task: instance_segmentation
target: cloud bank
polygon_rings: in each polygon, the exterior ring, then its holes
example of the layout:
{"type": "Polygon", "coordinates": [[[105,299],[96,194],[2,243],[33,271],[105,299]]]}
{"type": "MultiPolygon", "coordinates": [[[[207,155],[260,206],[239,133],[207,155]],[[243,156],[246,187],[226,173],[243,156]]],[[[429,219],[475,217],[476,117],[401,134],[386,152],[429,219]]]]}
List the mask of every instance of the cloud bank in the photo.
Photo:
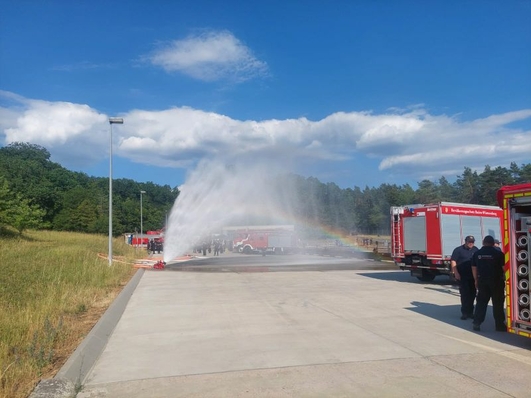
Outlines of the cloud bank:
{"type": "MultiPolygon", "coordinates": [[[[379,170],[421,178],[427,174],[442,175],[451,170],[459,174],[465,166],[483,168],[486,164],[508,166],[510,162],[527,163],[531,160],[531,129],[515,126],[528,124],[531,117],[531,109],[520,110],[469,121],[461,121],[456,117],[429,114],[426,110],[417,108],[400,113],[375,113],[366,111],[338,112],[316,121],[300,118],[280,120],[238,120],[225,115],[187,107],[178,107],[158,111],[132,110],[120,115],[126,122],[113,130],[114,154],[140,164],[164,167],[186,168],[204,158],[219,159],[227,163],[264,161],[296,164],[300,161],[317,165],[343,162],[362,156],[379,160],[379,170]]],[[[44,146],[50,151],[54,160],[68,167],[89,165],[101,159],[103,154],[108,154],[109,131],[108,116],[84,104],[27,99],[8,92],[0,92],[0,131],[4,145],[16,142],[28,142],[44,146]]]]}

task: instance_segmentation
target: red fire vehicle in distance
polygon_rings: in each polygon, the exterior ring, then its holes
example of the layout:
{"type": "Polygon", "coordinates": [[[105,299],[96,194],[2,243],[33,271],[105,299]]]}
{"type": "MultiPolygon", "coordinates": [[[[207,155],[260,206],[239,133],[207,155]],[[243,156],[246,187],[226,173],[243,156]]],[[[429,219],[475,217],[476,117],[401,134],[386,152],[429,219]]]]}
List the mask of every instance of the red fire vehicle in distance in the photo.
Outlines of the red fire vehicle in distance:
{"type": "Polygon", "coordinates": [[[524,336],[531,337],[530,281],[531,257],[531,183],[503,187],[498,191],[497,200],[503,210],[504,230],[502,250],[505,254],[506,304],[507,327],[509,332],[524,336]]]}
{"type": "Polygon", "coordinates": [[[267,225],[263,226],[237,226],[224,228],[224,233],[229,236],[232,244],[233,251],[249,254],[256,253],[266,253],[285,254],[292,253],[298,248],[298,240],[295,234],[294,225],[267,225]]]}
{"type": "Polygon", "coordinates": [[[450,261],[453,250],[458,246],[464,244],[465,236],[472,235],[476,240],[476,245],[480,245],[484,236],[489,235],[500,240],[502,225],[502,211],[500,207],[443,202],[431,204],[418,204],[395,207],[391,207],[391,254],[395,264],[403,270],[410,270],[411,274],[422,281],[431,281],[438,275],[451,275],[450,261]]]}
{"type": "Polygon", "coordinates": [[[150,240],[156,241],[157,242],[164,243],[164,228],[158,230],[147,230],[143,235],[137,234],[135,235],[131,234],[131,238],[130,243],[133,246],[138,246],[147,247],[150,240]]]}

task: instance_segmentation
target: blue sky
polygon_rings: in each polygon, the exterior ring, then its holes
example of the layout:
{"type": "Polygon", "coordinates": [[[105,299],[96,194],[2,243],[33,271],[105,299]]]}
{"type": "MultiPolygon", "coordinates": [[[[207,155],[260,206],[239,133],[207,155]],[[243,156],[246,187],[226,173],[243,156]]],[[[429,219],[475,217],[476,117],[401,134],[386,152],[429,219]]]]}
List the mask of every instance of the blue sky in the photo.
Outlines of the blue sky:
{"type": "Polygon", "coordinates": [[[346,187],[378,186],[382,183],[413,184],[425,178],[435,180],[444,175],[452,181],[467,165],[481,172],[485,165],[507,167],[513,160],[518,164],[531,162],[531,1],[383,1],[172,1],[0,1],[0,146],[19,141],[42,145],[51,152],[53,160],[70,169],[96,176],[108,176],[109,146],[109,116],[124,117],[125,124],[113,127],[113,176],[179,187],[201,159],[215,159],[225,163],[263,163],[346,187]]]}

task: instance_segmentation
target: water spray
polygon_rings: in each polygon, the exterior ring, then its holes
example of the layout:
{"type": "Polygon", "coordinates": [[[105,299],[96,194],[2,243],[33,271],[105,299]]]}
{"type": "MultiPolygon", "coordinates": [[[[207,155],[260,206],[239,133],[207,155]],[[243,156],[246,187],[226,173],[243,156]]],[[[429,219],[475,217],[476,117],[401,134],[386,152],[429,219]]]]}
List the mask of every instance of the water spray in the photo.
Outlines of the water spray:
{"type": "Polygon", "coordinates": [[[186,254],[199,242],[210,237],[212,233],[221,231],[223,227],[234,225],[246,225],[275,223],[286,224],[286,219],[293,219],[291,208],[295,201],[294,190],[289,186],[275,186],[275,177],[281,170],[280,163],[276,165],[245,162],[228,164],[211,160],[201,162],[195,170],[189,175],[185,184],[180,187],[180,194],[171,211],[165,236],[164,261],[168,262],[175,258],[186,254]]]}

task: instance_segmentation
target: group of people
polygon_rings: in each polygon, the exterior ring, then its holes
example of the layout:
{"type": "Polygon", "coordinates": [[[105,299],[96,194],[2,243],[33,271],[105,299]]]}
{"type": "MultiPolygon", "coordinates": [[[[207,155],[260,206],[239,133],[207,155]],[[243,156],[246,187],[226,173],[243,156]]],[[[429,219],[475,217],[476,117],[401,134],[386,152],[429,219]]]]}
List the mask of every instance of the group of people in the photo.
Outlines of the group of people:
{"type": "Polygon", "coordinates": [[[156,253],[156,252],[160,254],[163,250],[163,242],[159,239],[151,239],[148,241],[147,248],[148,252],[152,253],[156,253]]]}
{"type": "Polygon", "coordinates": [[[505,277],[504,273],[505,257],[501,249],[499,240],[490,235],[484,236],[481,249],[475,246],[475,237],[470,235],[465,238],[465,243],[454,249],[451,258],[451,267],[455,278],[459,283],[459,289],[461,301],[461,320],[473,319],[473,331],[480,331],[480,325],[484,322],[489,301],[492,299],[493,311],[496,331],[507,332],[505,321],[504,305],[505,295],[505,277]]]}
{"type": "Polygon", "coordinates": [[[194,247],[193,250],[194,253],[202,253],[205,257],[207,253],[214,251],[214,256],[218,256],[226,250],[226,245],[224,240],[217,239],[213,239],[211,242],[204,241],[194,247]]]}

